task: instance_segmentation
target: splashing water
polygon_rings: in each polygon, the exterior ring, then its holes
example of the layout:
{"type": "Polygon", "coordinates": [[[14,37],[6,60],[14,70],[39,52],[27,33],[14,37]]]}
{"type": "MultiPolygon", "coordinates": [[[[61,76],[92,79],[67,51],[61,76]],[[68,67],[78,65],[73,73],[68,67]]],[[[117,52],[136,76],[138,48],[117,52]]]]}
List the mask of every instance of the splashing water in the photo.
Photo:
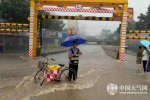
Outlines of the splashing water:
{"type": "Polygon", "coordinates": [[[54,83],[56,84],[52,83],[46,83],[42,85],[44,86],[38,86],[38,85],[34,83],[33,78],[34,75],[24,77],[24,78],[20,83],[16,85],[16,88],[12,91],[8,93],[7,92],[7,96],[5,95],[2,96],[2,100],[6,100],[7,97],[7,100],[10,98],[16,100],[22,99],[23,100],[31,100],[29,99],[33,96],[38,96],[46,94],[53,92],[60,91],[64,91],[70,89],[85,89],[93,87],[99,79],[100,78],[100,74],[101,70],[99,69],[100,65],[99,67],[98,65],[94,67],[89,70],[88,70],[84,73],[77,75],[79,76],[77,80],[74,82],[54,83]]]}

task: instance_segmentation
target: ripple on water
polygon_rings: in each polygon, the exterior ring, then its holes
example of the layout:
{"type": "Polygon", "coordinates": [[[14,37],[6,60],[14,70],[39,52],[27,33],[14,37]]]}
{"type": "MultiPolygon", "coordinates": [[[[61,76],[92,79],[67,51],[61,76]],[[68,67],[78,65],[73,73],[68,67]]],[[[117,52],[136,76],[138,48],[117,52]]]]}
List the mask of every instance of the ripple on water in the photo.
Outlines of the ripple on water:
{"type": "Polygon", "coordinates": [[[47,83],[42,86],[41,87],[36,85],[33,80],[33,77],[34,75],[29,76],[25,77],[24,78],[16,87],[7,97],[4,97],[9,99],[10,98],[16,100],[22,99],[23,100],[29,100],[30,98],[30,97],[34,96],[38,96],[53,92],[60,91],[64,91],[70,89],[84,89],[93,87],[100,77],[100,75],[101,69],[100,71],[99,66],[96,66],[92,68],[93,69],[88,70],[84,73],[80,74],[79,75],[78,79],[74,82],[70,82],[58,83],[54,84],[54,83],[47,84],[47,83]]]}

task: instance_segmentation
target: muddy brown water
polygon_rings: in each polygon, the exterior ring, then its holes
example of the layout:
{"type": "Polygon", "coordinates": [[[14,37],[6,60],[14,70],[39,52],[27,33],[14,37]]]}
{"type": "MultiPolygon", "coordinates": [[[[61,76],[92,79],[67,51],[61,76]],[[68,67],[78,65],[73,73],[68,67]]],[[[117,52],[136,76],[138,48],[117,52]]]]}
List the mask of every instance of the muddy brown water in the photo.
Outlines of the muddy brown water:
{"type": "MultiPolygon", "coordinates": [[[[135,63],[135,57],[133,56],[127,55],[127,59],[126,61],[122,63],[106,55],[104,51],[101,47],[102,46],[97,45],[93,44],[95,45],[85,45],[78,47],[82,50],[83,54],[80,58],[78,77],[77,81],[73,82],[55,83],[47,83],[45,82],[41,87],[35,84],[33,80],[33,77],[36,71],[37,70],[36,65],[38,61],[36,60],[29,60],[30,63],[27,63],[23,65],[17,66],[19,67],[14,67],[15,64],[8,68],[0,68],[2,69],[1,74],[4,74],[3,77],[9,80],[6,81],[6,82],[10,83],[4,87],[3,88],[6,92],[2,91],[0,95],[2,100],[61,100],[101,100],[99,99],[108,100],[135,100],[133,99],[140,100],[149,100],[150,96],[149,85],[150,74],[148,73],[144,74],[143,75],[141,71],[137,71],[137,66],[135,63]],[[119,92],[116,93],[116,95],[112,96],[108,94],[107,90],[107,86],[109,83],[113,83],[118,85],[131,84],[131,85],[136,84],[143,85],[143,84],[148,86],[148,89],[147,94],[139,95],[132,94],[132,95],[119,94],[119,92]],[[13,73],[7,76],[5,76],[4,72],[5,70],[8,74],[9,73],[11,72],[9,68],[15,72],[12,72],[13,73]],[[12,75],[15,75],[11,77],[14,79],[9,79],[11,75],[12,75]],[[19,70],[20,66],[22,66],[21,69],[20,68],[19,70]],[[10,84],[13,83],[14,81],[14,84],[10,84]]],[[[56,59],[56,62],[63,63],[68,63],[67,55],[66,51],[65,53],[61,53],[53,55],[50,55],[49,58],[53,58],[56,59]]],[[[15,62],[19,61],[17,58],[15,62]]],[[[1,81],[3,79],[1,78],[0,78],[1,81]]],[[[3,82],[0,84],[4,84],[3,82]]]]}

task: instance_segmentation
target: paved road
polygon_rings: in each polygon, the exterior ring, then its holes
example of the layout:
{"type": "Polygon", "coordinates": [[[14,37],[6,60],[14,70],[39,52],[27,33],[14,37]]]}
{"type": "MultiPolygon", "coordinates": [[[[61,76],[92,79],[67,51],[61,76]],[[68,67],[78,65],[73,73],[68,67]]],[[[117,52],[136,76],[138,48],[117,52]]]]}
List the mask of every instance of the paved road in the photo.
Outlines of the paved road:
{"type": "MultiPolygon", "coordinates": [[[[33,75],[30,75],[36,71],[36,67],[34,66],[27,69],[28,70],[32,69],[32,73],[28,72],[29,76],[27,76],[21,81],[17,85],[13,90],[7,92],[3,92],[1,95],[1,99],[8,100],[50,100],[48,99],[57,100],[93,100],[101,100],[99,99],[108,100],[149,100],[150,96],[150,90],[149,86],[150,83],[149,78],[150,80],[150,75],[149,73],[143,74],[139,71],[137,70],[138,66],[135,63],[135,57],[133,56],[127,55],[126,61],[122,63],[106,55],[102,48],[98,45],[85,45],[80,47],[83,52],[83,54],[80,58],[79,72],[78,79],[76,82],[63,83],[55,84],[57,83],[46,83],[41,87],[37,86],[33,81],[33,75]],[[147,94],[120,94],[121,90],[124,88],[120,86],[130,86],[148,86],[147,94]],[[107,85],[111,83],[114,84],[118,86],[118,90],[116,94],[112,96],[108,94],[107,89],[107,85]]],[[[58,60],[56,61],[62,63],[66,62],[67,64],[67,53],[61,53],[59,54],[48,56],[58,60]]],[[[33,65],[37,63],[37,60],[29,61],[34,63],[33,65]]],[[[137,90],[134,92],[142,92],[138,90],[137,90]]],[[[18,69],[17,67],[16,70],[18,69]]]]}

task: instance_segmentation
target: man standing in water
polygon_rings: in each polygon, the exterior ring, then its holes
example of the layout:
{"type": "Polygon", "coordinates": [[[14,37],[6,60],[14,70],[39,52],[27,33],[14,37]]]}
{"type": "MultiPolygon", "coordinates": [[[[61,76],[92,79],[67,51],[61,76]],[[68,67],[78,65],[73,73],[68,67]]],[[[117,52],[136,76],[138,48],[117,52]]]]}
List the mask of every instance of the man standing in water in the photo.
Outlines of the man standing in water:
{"type": "Polygon", "coordinates": [[[78,47],[77,49],[77,45],[78,45],[76,41],[73,42],[73,47],[69,50],[68,54],[69,62],[69,68],[71,68],[75,70],[76,74],[76,77],[73,73],[72,75],[72,72],[69,72],[69,78],[70,78],[69,80],[70,82],[73,76],[73,80],[76,80],[77,76],[78,68],[79,59],[79,55],[82,55],[82,53],[78,47]]]}
{"type": "Polygon", "coordinates": [[[149,57],[147,65],[146,69],[147,67],[147,70],[145,71],[150,72],[150,50],[149,52],[150,48],[150,44],[149,47],[148,51],[149,57]]]}
{"type": "Polygon", "coordinates": [[[139,66],[139,70],[141,70],[141,66],[140,66],[142,61],[143,51],[142,46],[139,46],[139,48],[137,52],[137,55],[136,62],[139,66]]]}
{"type": "Polygon", "coordinates": [[[143,68],[145,73],[146,71],[147,62],[149,57],[148,52],[146,47],[144,47],[143,55],[142,59],[143,63],[143,68]]]}

